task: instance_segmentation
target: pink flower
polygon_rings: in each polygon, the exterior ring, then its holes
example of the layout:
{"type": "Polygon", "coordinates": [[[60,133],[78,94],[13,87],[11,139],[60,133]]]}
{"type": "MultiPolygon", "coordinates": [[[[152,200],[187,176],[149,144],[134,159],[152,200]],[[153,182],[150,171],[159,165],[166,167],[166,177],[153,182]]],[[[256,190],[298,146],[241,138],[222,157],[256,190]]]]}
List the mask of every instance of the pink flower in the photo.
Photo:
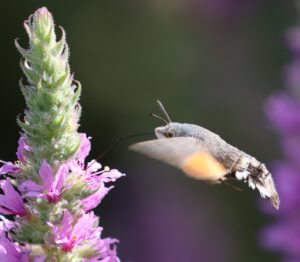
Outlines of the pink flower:
{"type": "Polygon", "coordinates": [[[95,159],[89,162],[85,168],[84,163],[85,159],[89,153],[91,148],[91,144],[89,138],[83,132],[81,135],[81,145],[78,153],[77,154],[76,159],[68,160],[68,164],[72,172],[77,174],[85,180],[86,184],[90,191],[94,191],[91,195],[81,200],[84,211],[88,211],[98,206],[104,197],[114,186],[106,187],[105,183],[115,182],[119,178],[126,175],[121,173],[115,169],[109,170],[109,168],[105,166],[104,170],[100,170],[102,166],[95,159]]]}
{"type": "Polygon", "coordinates": [[[19,193],[15,190],[11,184],[9,179],[5,180],[0,181],[0,186],[4,193],[0,195],[0,213],[7,215],[12,214],[21,216],[25,216],[26,215],[26,211],[25,209],[23,200],[19,193]]]}
{"type": "Polygon", "coordinates": [[[74,247],[94,238],[99,236],[102,228],[94,226],[98,224],[98,218],[92,213],[85,214],[80,217],[74,225],[74,219],[69,211],[65,209],[63,218],[60,226],[58,226],[48,223],[52,229],[55,236],[55,243],[59,245],[66,252],[71,252],[74,247]]]}
{"type": "MultiPolygon", "coordinates": [[[[1,233],[0,234],[0,261],[3,262],[29,262],[29,251],[16,245],[8,238],[4,232],[3,232],[1,233]]],[[[35,259],[34,262],[38,262],[35,259]]]]}
{"type": "Polygon", "coordinates": [[[20,191],[25,193],[24,197],[30,197],[47,198],[50,203],[54,203],[58,202],[61,198],[61,196],[63,189],[64,182],[67,174],[68,174],[69,170],[68,166],[64,164],[60,166],[55,176],[52,167],[48,164],[46,160],[43,160],[42,164],[39,171],[39,174],[43,182],[42,186],[31,180],[25,181],[18,187],[20,191]]]}
{"type": "Polygon", "coordinates": [[[90,249],[96,255],[92,258],[82,260],[84,261],[89,262],[97,261],[108,262],[119,262],[114,244],[118,242],[116,239],[107,238],[103,239],[100,238],[102,230],[102,228],[97,226],[98,222],[98,218],[91,212],[83,215],[74,224],[74,219],[69,211],[65,209],[63,218],[60,226],[58,226],[48,223],[52,229],[55,236],[55,243],[59,245],[65,252],[72,252],[75,248],[80,254],[80,250],[90,249]]]}

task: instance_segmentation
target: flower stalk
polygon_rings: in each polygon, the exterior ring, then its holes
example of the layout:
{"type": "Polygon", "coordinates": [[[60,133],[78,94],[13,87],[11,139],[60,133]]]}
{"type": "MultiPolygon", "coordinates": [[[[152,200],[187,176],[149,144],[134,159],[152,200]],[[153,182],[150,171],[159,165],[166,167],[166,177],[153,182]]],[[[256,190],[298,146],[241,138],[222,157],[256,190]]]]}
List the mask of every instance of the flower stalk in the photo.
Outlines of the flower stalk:
{"type": "Polygon", "coordinates": [[[106,167],[102,170],[100,164],[94,160],[86,165],[85,160],[91,148],[90,138],[78,131],[81,108],[78,102],[81,91],[81,84],[73,78],[68,61],[69,51],[64,30],[60,26],[61,32],[61,38],[57,40],[52,14],[45,7],[39,9],[25,21],[24,26],[29,38],[29,49],[24,49],[15,41],[16,46],[22,57],[20,64],[26,79],[19,82],[27,107],[22,118],[18,117],[18,123],[22,130],[20,136],[16,162],[5,162],[0,169],[1,180],[0,185],[3,193],[0,197],[0,213],[4,215],[14,215],[13,222],[2,217],[0,225],[0,261],[100,261],[111,262],[118,261],[115,244],[118,240],[109,238],[101,239],[102,228],[98,224],[99,219],[91,210],[97,206],[113,186],[107,187],[106,184],[114,181],[124,175],[115,169],[111,170],[106,167]]]}

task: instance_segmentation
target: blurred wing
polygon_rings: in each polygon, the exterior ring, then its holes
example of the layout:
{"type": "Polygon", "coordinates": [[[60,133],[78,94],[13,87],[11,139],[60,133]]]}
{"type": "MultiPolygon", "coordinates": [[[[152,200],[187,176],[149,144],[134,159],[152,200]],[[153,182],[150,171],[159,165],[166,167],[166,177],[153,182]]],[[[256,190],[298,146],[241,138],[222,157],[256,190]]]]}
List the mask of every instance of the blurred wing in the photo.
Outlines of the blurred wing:
{"type": "Polygon", "coordinates": [[[130,146],[130,150],[136,151],[150,157],[167,163],[180,169],[188,175],[197,179],[213,181],[217,181],[227,173],[227,169],[210,154],[207,149],[206,150],[198,139],[191,137],[176,137],[174,138],[168,138],[158,139],[137,143],[130,146]]]}

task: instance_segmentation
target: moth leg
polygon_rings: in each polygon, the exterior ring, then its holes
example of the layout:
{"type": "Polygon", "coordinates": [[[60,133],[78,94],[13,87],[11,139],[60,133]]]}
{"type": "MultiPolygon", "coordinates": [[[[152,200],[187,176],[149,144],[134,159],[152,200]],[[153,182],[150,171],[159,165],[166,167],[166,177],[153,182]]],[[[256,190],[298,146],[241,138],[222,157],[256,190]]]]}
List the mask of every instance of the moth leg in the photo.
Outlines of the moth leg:
{"type": "Polygon", "coordinates": [[[228,173],[218,180],[220,181],[220,182],[230,188],[235,190],[236,191],[241,192],[244,191],[240,188],[227,182],[226,180],[232,178],[236,178],[235,173],[236,172],[231,172],[229,173],[228,173]]]}
{"type": "Polygon", "coordinates": [[[236,171],[232,171],[227,173],[226,174],[218,180],[220,180],[220,182],[222,182],[229,179],[234,179],[232,178],[236,179],[236,171]]]}

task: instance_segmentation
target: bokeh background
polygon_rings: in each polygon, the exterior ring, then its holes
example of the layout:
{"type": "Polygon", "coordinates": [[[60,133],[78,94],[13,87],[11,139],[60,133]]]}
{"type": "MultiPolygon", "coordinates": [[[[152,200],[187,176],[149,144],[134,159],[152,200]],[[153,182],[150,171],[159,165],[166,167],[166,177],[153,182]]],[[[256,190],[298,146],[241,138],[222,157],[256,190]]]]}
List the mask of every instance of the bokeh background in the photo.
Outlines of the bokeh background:
{"type": "MultiPolygon", "coordinates": [[[[27,46],[27,38],[22,26],[23,21],[39,7],[45,6],[53,13],[57,25],[61,25],[65,28],[71,52],[70,63],[76,79],[82,83],[83,89],[81,100],[83,111],[80,130],[93,137],[92,156],[97,156],[118,137],[152,129],[161,123],[149,116],[150,112],[159,113],[155,99],[163,101],[174,121],[193,123],[209,128],[222,136],[226,140],[268,164],[281,157],[278,139],[266,120],[263,111],[264,102],[269,95],[282,87],[282,70],[290,55],[283,44],[283,34],[286,28],[296,22],[296,13],[293,1],[263,0],[119,0],[100,1],[58,0],[46,1],[34,0],[20,1],[12,0],[1,3],[0,51],[1,97],[0,160],[14,160],[19,130],[16,124],[16,116],[22,112],[25,105],[17,83],[22,75],[19,66],[19,56],[12,41],[18,36],[22,45],[27,46]]],[[[151,137],[140,137],[118,145],[102,159],[102,163],[119,169],[128,175],[119,180],[97,210],[100,215],[105,236],[111,236],[119,239],[118,251],[122,261],[135,262],[254,261],[280,261],[278,256],[260,248],[259,231],[270,220],[259,210],[259,194],[243,186],[244,192],[240,193],[223,186],[211,186],[184,176],[181,172],[173,168],[131,152],[127,148],[130,143],[151,137]]]]}

